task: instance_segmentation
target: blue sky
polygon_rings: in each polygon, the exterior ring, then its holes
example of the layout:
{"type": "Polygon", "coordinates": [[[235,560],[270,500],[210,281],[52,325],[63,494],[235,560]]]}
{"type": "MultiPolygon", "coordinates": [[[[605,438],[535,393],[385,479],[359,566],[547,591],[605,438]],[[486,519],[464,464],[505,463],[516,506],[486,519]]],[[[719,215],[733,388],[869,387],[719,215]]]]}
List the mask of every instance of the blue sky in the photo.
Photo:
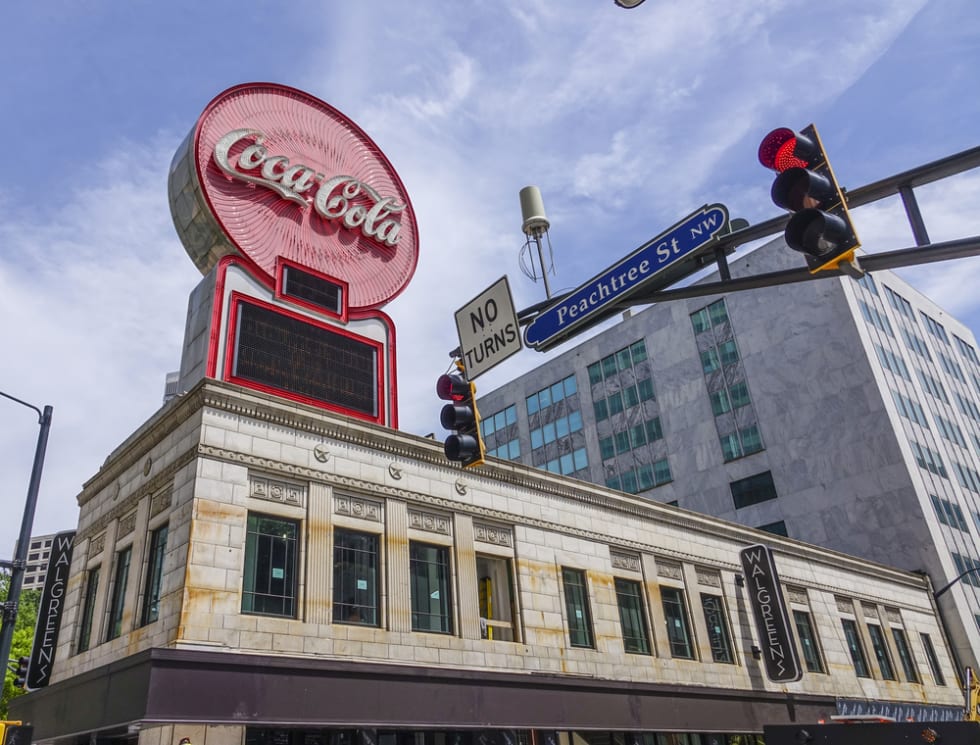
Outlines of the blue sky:
{"type": "MultiPolygon", "coordinates": [[[[723,202],[734,215],[758,222],[778,214],[767,195],[772,179],[756,160],[757,143],[770,128],[817,123],[841,183],[852,188],[980,144],[980,17],[974,0],[867,0],[863,2],[648,0],[635,10],[618,9],[611,0],[556,0],[313,2],[39,2],[7,7],[0,79],[0,390],[55,411],[34,533],[70,529],[77,523],[76,495],[113,449],[160,406],[165,372],[178,368],[187,298],[200,277],[175,236],[167,204],[166,179],[171,157],[209,100],[242,81],[273,81],[306,90],[350,116],[381,146],[408,188],[419,221],[420,261],[412,285],[386,309],[398,328],[401,428],[421,434],[438,429],[434,381],[449,365],[448,351],[456,345],[453,312],[506,273],[519,309],[544,299],[544,290],[520,273],[520,187],[536,183],[544,194],[556,266],[552,289],[574,288],[704,203],[723,202]]],[[[17,532],[37,433],[33,412],[0,400],[0,496],[8,518],[0,522],[0,556],[11,556],[17,532]]],[[[972,172],[921,190],[918,197],[934,241],[980,234],[980,173],[972,172]]],[[[980,259],[907,269],[904,277],[980,332],[980,259]]],[[[899,203],[890,200],[854,211],[859,234],[870,252],[906,247],[913,243],[899,203]]],[[[547,359],[527,349],[485,376],[478,385],[485,391],[547,359]]]]}

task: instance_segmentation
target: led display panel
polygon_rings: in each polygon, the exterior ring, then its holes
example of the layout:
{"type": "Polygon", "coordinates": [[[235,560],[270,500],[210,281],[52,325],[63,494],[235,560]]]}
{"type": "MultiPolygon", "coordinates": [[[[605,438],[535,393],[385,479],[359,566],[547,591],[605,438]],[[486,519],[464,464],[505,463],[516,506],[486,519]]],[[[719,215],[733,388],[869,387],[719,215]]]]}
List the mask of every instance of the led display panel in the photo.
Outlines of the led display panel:
{"type": "Polygon", "coordinates": [[[261,305],[239,299],[236,306],[234,353],[231,372],[233,379],[280,391],[375,421],[379,421],[379,350],[377,344],[261,305]]]}

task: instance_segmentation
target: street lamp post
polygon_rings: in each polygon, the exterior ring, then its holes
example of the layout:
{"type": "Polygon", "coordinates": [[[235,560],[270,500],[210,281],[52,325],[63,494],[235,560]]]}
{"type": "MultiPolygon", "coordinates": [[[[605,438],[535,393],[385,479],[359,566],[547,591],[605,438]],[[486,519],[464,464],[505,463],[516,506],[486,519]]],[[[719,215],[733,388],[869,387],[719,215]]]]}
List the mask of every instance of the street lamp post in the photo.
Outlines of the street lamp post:
{"type": "Polygon", "coordinates": [[[933,597],[937,599],[967,575],[973,573],[980,572],[980,567],[971,567],[964,571],[943,587],[933,593],[933,597]]]}
{"type": "Polygon", "coordinates": [[[6,601],[2,604],[2,627],[0,627],[0,660],[6,669],[9,665],[10,653],[31,536],[39,486],[53,411],[53,407],[45,406],[43,411],[28,403],[0,391],[1,396],[27,407],[37,412],[40,426],[33,464],[17,547],[16,555],[12,562],[0,561],[0,565],[11,569],[10,582],[6,601]]]}

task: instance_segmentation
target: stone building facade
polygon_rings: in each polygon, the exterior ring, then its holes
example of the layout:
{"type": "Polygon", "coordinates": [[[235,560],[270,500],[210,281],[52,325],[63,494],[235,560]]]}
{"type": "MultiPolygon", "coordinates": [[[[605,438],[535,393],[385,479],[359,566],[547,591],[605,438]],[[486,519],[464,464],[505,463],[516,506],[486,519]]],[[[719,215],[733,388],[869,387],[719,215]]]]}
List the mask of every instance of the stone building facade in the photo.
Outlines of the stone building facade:
{"type": "Polygon", "coordinates": [[[446,462],[440,443],[211,379],[172,400],[115,451],[79,495],[80,517],[52,684],[15,700],[12,715],[33,723],[35,740],[44,743],[123,742],[144,745],[480,743],[749,743],[766,724],[826,719],[848,702],[906,707],[914,715],[956,716],[961,700],[958,678],[927,578],[512,462],[492,459],[481,469],[462,470],[446,462]],[[741,549],[760,542],[773,548],[805,669],[801,681],[776,684],[765,677],[739,559],[741,549]]]}

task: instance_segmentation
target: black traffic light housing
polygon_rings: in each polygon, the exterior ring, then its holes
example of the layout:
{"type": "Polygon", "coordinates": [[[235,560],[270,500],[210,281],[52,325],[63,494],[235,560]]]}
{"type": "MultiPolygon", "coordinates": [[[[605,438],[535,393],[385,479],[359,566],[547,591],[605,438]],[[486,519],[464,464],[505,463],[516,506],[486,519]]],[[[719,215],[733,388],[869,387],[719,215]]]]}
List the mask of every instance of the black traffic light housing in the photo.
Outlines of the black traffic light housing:
{"type": "Polygon", "coordinates": [[[437,382],[436,389],[438,397],[450,402],[443,406],[440,415],[440,421],[443,428],[455,432],[444,440],[444,450],[448,459],[460,462],[464,468],[483,465],[485,457],[485,448],[480,430],[480,419],[476,403],[476,389],[474,384],[466,379],[460,367],[460,372],[441,375],[437,382]]]}
{"type": "Polygon", "coordinates": [[[14,670],[14,678],[13,685],[18,688],[26,688],[26,684],[30,660],[28,656],[22,656],[17,659],[16,666],[14,670]]]}
{"type": "Polygon", "coordinates": [[[786,226],[785,239],[791,248],[804,254],[811,273],[838,268],[852,272],[856,269],[855,252],[860,245],[851,220],[843,193],[838,184],[815,126],[811,124],[799,132],[784,128],[775,129],[765,137],[759,147],[759,159],[762,165],[778,172],[771,191],[774,204],[794,213],[786,226]]]}

